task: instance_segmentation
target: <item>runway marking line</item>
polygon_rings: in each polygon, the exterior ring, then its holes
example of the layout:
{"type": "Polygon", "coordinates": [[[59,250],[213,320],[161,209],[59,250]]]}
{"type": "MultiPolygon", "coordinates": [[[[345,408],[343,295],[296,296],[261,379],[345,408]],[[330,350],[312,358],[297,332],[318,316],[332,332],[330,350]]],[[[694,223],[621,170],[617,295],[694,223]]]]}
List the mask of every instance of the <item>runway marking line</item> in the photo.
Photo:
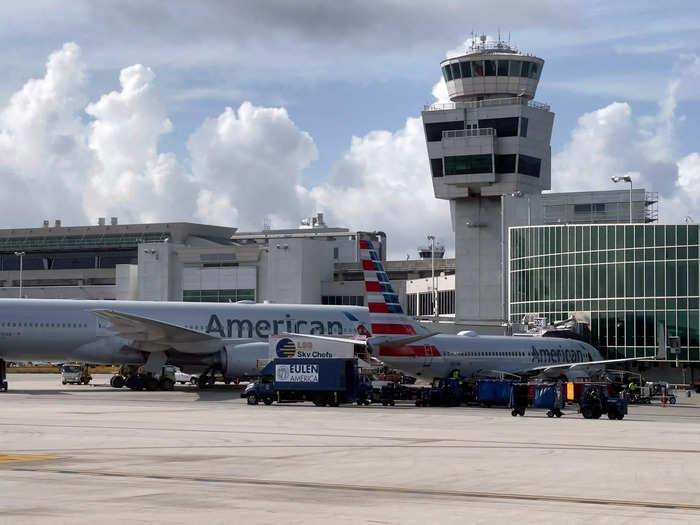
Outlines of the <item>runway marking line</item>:
{"type": "Polygon", "coordinates": [[[15,463],[35,461],[41,461],[48,460],[61,459],[61,456],[42,456],[38,455],[16,454],[0,454],[0,464],[15,463]]]}
{"type": "Polygon", "coordinates": [[[19,467],[12,470],[28,472],[44,472],[60,474],[147,479],[175,481],[215,483],[223,483],[243,485],[272,486],[292,488],[304,488],[371,492],[443,497],[445,496],[502,500],[524,500],[554,503],[570,503],[645,508],[700,511],[700,505],[694,504],[592,498],[545,495],[452,490],[443,490],[400,487],[390,487],[278,480],[269,480],[250,478],[235,478],[188,476],[180,476],[161,474],[134,473],[111,471],[93,471],[49,468],[26,468],[19,467]]]}

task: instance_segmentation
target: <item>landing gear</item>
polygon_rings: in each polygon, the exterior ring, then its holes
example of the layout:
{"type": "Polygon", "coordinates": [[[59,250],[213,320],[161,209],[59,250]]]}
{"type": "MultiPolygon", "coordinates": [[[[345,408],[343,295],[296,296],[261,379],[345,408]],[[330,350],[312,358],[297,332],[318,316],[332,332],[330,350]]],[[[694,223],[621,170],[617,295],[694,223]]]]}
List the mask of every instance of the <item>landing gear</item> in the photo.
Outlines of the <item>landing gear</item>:
{"type": "Polygon", "coordinates": [[[197,379],[197,384],[200,389],[205,389],[214,384],[216,380],[215,370],[211,367],[204,370],[201,375],[197,379]]]}
{"type": "Polygon", "coordinates": [[[0,391],[3,392],[7,392],[8,390],[8,383],[6,379],[6,362],[2,359],[0,359],[0,391]]]}
{"type": "Polygon", "coordinates": [[[110,378],[110,385],[114,388],[121,388],[125,386],[126,380],[122,375],[115,375],[110,378]]]}

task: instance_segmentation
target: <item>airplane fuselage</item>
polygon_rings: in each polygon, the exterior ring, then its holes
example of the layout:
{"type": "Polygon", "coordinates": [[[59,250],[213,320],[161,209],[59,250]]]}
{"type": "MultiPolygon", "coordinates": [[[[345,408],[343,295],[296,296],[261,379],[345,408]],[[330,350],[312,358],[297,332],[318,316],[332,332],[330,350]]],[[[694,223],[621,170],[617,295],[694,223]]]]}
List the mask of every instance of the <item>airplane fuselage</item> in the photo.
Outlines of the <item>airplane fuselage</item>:
{"type": "Polygon", "coordinates": [[[446,377],[456,370],[463,377],[487,376],[499,372],[516,373],[533,368],[561,364],[602,360],[600,353],[592,346],[580,341],[569,339],[546,337],[436,335],[404,347],[395,348],[381,347],[378,356],[383,362],[408,374],[430,380],[436,377],[446,377]]]}
{"type": "Polygon", "coordinates": [[[366,324],[367,310],[361,307],[349,306],[174,302],[0,299],[0,358],[8,360],[41,360],[54,361],[77,360],[108,364],[137,363],[144,361],[142,353],[128,349],[128,340],[119,337],[109,330],[109,323],[97,317],[92,310],[108,309],[141,316],[209,334],[216,337],[254,341],[266,341],[269,336],[287,332],[311,333],[321,335],[356,334],[357,324],[345,316],[347,311],[366,324]]]}

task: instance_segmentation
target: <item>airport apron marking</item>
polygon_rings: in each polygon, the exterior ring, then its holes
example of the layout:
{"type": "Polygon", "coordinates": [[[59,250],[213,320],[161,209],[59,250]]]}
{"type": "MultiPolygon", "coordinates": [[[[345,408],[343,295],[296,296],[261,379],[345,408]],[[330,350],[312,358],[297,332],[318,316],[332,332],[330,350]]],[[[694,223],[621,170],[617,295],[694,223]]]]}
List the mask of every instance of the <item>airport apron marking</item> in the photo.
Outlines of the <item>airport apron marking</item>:
{"type": "Polygon", "coordinates": [[[19,467],[12,470],[27,472],[45,472],[61,474],[95,476],[132,478],[192,482],[237,484],[294,488],[301,488],[406,494],[424,496],[477,498],[501,500],[523,500],[562,503],[571,503],[601,505],[611,505],[627,507],[673,509],[682,510],[700,511],[700,505],[695,504],[589,498],[546,495],[450,490],[438,490],[411,488],[372,486],[295,481],[269,480],[249,478],[233,478],[165,475],[102,471],[92,471],[44,468],[23,468],[19,467]]]}
{"type": "Polygon", "coordinates": [[[0,454],[0,464],[11,463],[27,462],[32,461],[42,461],[47,460],[60,459],[60,456],[43,456],[35,455],[13,454],[0,454]]]}

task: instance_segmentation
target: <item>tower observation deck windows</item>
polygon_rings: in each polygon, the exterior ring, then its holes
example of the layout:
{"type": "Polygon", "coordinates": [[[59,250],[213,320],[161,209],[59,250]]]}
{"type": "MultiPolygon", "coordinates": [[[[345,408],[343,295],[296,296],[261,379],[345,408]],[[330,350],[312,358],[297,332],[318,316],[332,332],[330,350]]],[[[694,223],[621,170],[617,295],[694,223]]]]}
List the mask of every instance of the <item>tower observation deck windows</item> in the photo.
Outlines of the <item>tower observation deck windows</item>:
{"type": "Polygon", "coordinates": [[[505,155],[495,155],[495,173],[514,173],[516,164],[516,154],[507,154],[505,155]]]}
{"type": "Polygon", "coordinates": [[[499,60],[498,63],[498,76],[508,76],[509,65],[509,61],[505,60],[499,60]]]}
{"type": "Polygon", "coordinates": [[[460,130],[464,129],[464,121],[449,121],[447,122],[430,123],[425,125],[426,138],[428,142],[438,142],[442,140],[442,131],[460,130]]]}
{"type": "Polygon", "coordinates": [[[481,155],[451,156],[444,159],[445,163],[445,175],[461,175],[466,174],[489,173],[493,173],[492,156],[489,154],[481,155]]]}
{"type": "Polygon", "coordinates": [[[521,66],[522,62],[520,61],[510,61],[510,76],[520,76],[521,70],[521,66]]]}
{"type": "Polygon", "coordinates": [[[488,76],[496,76],[496,61],[492,60],[486,60],[484,61],[485,65],[485,75],[488,76]]]}
{"type": "Polygon", "coordinates": [[[461,78],[460,66],[459,63],[452,63],[451,66],[452,76],[454,80],[461,78]]]}
{"type": "Polygon", "coordinates": [[[520,153],[518,164],[518,173],[525,175],[536,177],[540,176],[541,159],[521,154],[520,153]]]}
{"type": "Polygon", "coordinates": [[[442,68],[445,81],[449,81],[453,80],[452,75],[451,69],[449,65],[447,65],[442,68]]]}
{"type": "Polygon", "coordinates": [[[480,77],[484,76],[484,70],[483,61],[479,60],[480,61],[473,61],[471,62],[472,68],[472,76],[475,77],[480,77]]]}
{"type": "Polygon", "coordinates": [[[530,77],[529,76],[530,66],[530,62],[522,62],[521,68],[521,72],[520,76],[524,78],[530,77]]]}
{"type": "Polygon", "coordinates": [[[460,62],[461,72],[463,78],[467,78],[471,77],[471,70],[470,63],[468,62],[460,62]]]}
{"type": "Polygon", "coordinates": [[[508,118],[484,119],[478,120],[480,128],[495,128],[497,137],[510,137],[518,135],[518,117],[512,117],[508,118]]]}
{"type": "Polygon", "coordinates": [[[435,159],[430,159],[431,171],[433,177],[443,177],[443,169],[442,158],[437,158],[435,159]]]}

